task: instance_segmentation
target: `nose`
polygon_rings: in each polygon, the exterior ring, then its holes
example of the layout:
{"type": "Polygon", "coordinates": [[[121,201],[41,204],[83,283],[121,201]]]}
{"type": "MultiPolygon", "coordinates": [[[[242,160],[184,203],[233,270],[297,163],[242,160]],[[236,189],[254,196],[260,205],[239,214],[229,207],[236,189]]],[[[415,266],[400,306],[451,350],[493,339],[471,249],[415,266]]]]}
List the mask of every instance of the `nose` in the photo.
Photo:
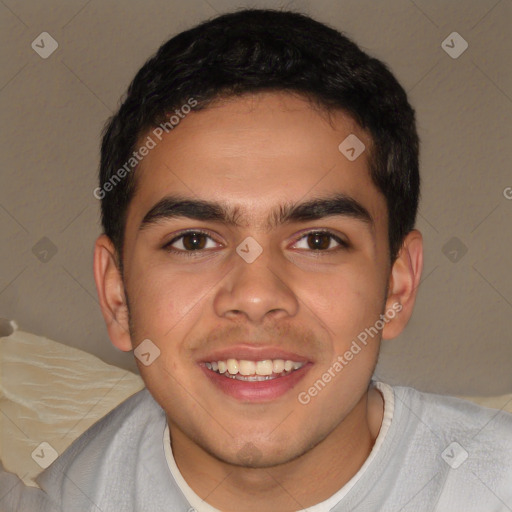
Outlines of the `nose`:
{"type": "Polygon", "coordinates": [[[215,297],[214,306],[216,314],[220,317],[235,319],[245,317],[254,324],[261,323],[269,316],[276,320],[297,315],[299,303],[287,280],[284,262],[278,265],[277,259],[273,258],[269,249],[265,249],[255,261],[248,263],[237,254],[233,254],[234,269],[227,275],[215,297]]]}

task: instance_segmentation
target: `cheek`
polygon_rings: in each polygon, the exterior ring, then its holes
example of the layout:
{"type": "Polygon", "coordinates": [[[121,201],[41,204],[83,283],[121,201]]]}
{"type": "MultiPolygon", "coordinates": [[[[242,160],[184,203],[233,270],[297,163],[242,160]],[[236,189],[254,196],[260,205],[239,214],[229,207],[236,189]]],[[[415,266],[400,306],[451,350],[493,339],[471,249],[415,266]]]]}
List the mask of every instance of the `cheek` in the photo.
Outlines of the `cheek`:
{"type": "Polygon", "coordinates": [[[179,410],[182,406],[183,402],[190,398],[180,384],[188,379],[191,369],[189,364],[186,343],[187,335],[200,319],[202,300],[208,300],[208,292],[215,281],[211,281],[203,274],[177,271],[168,264],[151,264],[146,260],[145,264],[137,264],[138,271],[131,274],[130,287],[127,291],[130,298],[130,314],[135,337],[134,345],[148,338],[159,349],[159,356],[149,365],[144,365],[141,361],[137,361],[140,374],[148,388],[161,406],[167,410],[179,410]]]}
{"type": "Polygon", "coordinates": [[[346,267],[341,267],[332,273],[304,281],[300,294],[307,299],[306,303],[315,314],[328,328],[337,348],[342,348],[367,327],[374,324],[378,318],[384,302],[384,287],[380,284],[382,280],[375,269],[368,266],[361,268],[347,265],[346,267]]]}
{"type": "Polygon", "coordinates": [[[136,329],[137,335],[164,341],[171,337],[176,339],[175,334],[193,321],[200,311],[200,303],[208,298],[208,292],[216,281],[212,278],[210,279],[203,273],[180,272],[166,264],[150,265],[139,265],[140,271],[131,278],[129,291],[130,307],[132,323],[136,329]]]}

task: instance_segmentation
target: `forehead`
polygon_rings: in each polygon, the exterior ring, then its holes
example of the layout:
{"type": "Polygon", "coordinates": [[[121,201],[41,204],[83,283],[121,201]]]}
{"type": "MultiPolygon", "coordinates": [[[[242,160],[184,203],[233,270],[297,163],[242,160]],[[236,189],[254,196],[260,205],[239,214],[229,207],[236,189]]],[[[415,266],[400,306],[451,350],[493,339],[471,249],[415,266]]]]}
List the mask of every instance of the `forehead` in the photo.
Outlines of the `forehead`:
{"type": "Polygon", "coordinates": [[[368,163],[368,151],[371,146],[371,139],[352,118],[341,112],[326,112],[299,95],[272,92],[249,95],[217,101],[204,110],[190,113],[171,131],[158,140],[150,129],[141,139],[151,136],[157,144],[141,162],[136,172],[137,187],[128,212],[127,229],[134,228],[157,202],[170,193],[198,199],[219,201],[236,207],[240,220],[254,227],[267,220],[268,211],[285,202],[305,201],[311,197],[339,192],[351,197],[364,204],[376,221],[385,215],[385,202],[370,178],[368,163]],[[338,147],[347,137],[355,135],[367,148],[356,160],[350,162],[338,147]]]}

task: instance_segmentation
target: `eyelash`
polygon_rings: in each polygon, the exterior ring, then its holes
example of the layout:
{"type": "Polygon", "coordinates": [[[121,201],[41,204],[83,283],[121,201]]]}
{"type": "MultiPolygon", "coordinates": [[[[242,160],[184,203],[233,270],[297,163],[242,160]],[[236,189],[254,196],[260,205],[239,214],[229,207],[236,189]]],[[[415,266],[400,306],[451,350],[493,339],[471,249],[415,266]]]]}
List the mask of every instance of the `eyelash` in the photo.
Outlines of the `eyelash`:
{"type": "MultiPolygon", "coordinates": [[[[200,249],[189,251],[181,249],[175,249],[171,247],[175,242],[190,234],[203,235],[213,240],[213,237],[208,232],[200,230],[187,230],[180,233],[161,248],[170,253],[188,257],[196,257],[201,255],[201,253],[208,249],[200,249]]],[[[323,235],[327,235],[339,244],[339,247],[334,249],[316,250],[311,249],[310,251],[317,254],[322,253],[326,253],[335,252],[339,250],[348,249],[350,245],[334,233],[328,230],[311,230],[301,235],[295,242],[295,244],[301,240],[312,234],[323,235]]]]}

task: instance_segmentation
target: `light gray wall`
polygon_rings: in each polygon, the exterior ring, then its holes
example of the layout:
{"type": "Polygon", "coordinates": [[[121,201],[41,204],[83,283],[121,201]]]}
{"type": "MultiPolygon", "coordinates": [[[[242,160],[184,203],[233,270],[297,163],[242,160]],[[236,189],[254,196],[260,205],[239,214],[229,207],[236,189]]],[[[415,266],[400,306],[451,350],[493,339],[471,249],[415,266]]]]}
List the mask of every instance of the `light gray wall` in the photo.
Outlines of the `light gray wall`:
{"type": "Polygon", "coordinates": [[[92,272],[92,248],[99,231],[99,202],[91,195],[96,183],[100,131],[137,69],[167,38],[203,19],[241,6],[290,7],[307,13],[344,31],[367,51],[385,61],[404,86],[417,112],[422,148],[423,193],[418,228],[425,234],[426,262],[415,315],[403,336],[384,343],[377,374],[386,380],[436,392],[489,394],[512,391],[511,360],[512,274],[510,270],[512,242],[512,200],[507,200],[503,191],[512,186],[512,63],[512,0],[439,0],[240,2],[230,0],[72,1],[3,0],[0,4],[0,110],[2,118],[0,204],[0,316],[16,319],[21,328],[91,352],[108,362],[135,370],[132,356],[111,347],[97,301],[92,272]],[[454,60],[440,45],[455,30],[469,43],[467,50],[454,60]],[[43,60],[30,45],[44,31],[59,43],[56,52],[43,60]],[[33,254],[33,247],[47,250],[45,263],[33,254]]]}

